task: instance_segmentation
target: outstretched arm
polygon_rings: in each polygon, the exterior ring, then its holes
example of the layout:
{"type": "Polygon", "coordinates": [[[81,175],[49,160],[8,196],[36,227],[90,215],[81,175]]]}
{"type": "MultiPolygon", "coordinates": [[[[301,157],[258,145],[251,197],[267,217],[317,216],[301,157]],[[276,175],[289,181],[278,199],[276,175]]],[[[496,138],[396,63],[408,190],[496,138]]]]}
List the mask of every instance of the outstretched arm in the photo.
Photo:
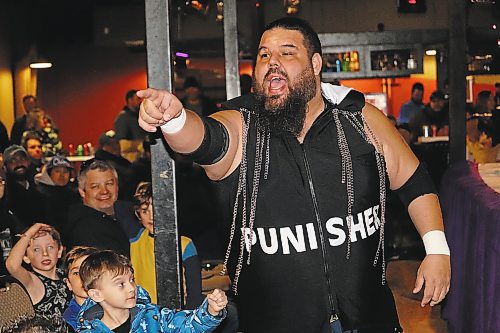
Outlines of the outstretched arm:
{"type": "MultiPolygon", "coordinates": [[[[380,143],[385,158],[391,189],[398,189],[407,182],[417,169],[419,162],[404,140],[382,112],[377,109],[372,105],[368,104],[363,108],[363,114],[369,126],[380,143]]],[[[420,305],[424,306],[429,303],[432,307],[443,300],[449,290],[451,273],[450,256],[443,254],[427,254],[418,271],[415,287],[413,292],[418,293],[425,284],[424,295],[420,305]]],[[[409,203],[408,211],[413,222],[422,238],[431,231],[444,231],[444,225],[438,198],[436,194],[429,193],[417,197],[409,203]]]]}
{"type": "MultiPolygon", "coordinates": [[[[165,138],[173,150],[179,153],[188,154],[195,152],[202,146],[206,134],[204,120],[195,113],[184,109],[181,103],[177,97],[168,91],[149,88],[137,92],[138,96],[144,99],[141,105],[139,115],[139,125],[145,130],[149,132],[155,132],[160,125],[165,138]]],[[[208,177],[213,180],[222,179],[233,171],[237,166],[241,159],[241,148],[239,142],[241,136],[242,124],[239,112],[234,111],[221,111],[210,116],[221,123],[227,131],[228,141],[227,149],[221,159],[214,164],[202,165],[207,173],[208,177]]]]}

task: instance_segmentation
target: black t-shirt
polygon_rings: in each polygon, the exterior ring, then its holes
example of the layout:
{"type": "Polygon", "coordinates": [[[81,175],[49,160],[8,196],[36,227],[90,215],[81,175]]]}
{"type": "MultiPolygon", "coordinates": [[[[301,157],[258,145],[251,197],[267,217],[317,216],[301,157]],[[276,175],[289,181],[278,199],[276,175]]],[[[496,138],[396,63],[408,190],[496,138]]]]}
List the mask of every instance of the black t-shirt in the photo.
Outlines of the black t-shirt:
{"type": "Polygon", "coordinates": [[[112,330],[113,332],[118,333],[129,333],[131,328],[130,315],[127,320],[121,325],[112,330]]]}

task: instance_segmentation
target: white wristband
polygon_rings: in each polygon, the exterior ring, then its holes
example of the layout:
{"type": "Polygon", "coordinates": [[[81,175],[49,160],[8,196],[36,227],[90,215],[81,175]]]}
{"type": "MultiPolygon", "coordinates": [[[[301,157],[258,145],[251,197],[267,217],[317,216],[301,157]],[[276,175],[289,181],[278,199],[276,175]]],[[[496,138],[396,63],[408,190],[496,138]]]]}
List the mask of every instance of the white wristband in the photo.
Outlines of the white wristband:
{"type": "Polygon", "coordinates": [[[160,127],[163,133],[169,134],[173,134],[178,132],[183,128],[187,118],[185,109],[183,108],[179,116],[170,120],[166,123],[160,127]]]}
{"type": "Polygon", "coordinates": [[[439,230],[433,230],[426,233],[422,238],[426,252],[426,254],[437,254],[450,255],[450,251],[448,246],[444,232],[439,230]]]}

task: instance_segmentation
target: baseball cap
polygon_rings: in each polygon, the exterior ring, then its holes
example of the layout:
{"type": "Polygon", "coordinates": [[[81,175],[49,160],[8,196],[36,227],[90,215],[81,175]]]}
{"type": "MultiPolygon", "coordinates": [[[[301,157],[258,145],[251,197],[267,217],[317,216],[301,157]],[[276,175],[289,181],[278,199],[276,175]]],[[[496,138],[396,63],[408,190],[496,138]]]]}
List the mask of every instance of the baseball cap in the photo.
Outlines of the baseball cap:
{"type": "Polygon", "coordinates": [[[430,99],[431,100],[445,100],[445,97],[443,92],[438,90],[436,91],[435,91],[431,94],[430,99]]]}
{"type": "Polygon", "coordinates": [[[99,146],[102,147],[106,145],[111,143],[116,142],[116,133],[114,130],[110,130],[102,134],[101,135],[99,138],[99,146]]]}
{"type": "Polygon", "coordinates": [[[16,145],[15,144],[6,148],[3,153],[4,163],[8,163],[14,156],[16,154],[20,152],[22,153],[27,157],[28,155],[26,151],[22,146],[16,145]]]}

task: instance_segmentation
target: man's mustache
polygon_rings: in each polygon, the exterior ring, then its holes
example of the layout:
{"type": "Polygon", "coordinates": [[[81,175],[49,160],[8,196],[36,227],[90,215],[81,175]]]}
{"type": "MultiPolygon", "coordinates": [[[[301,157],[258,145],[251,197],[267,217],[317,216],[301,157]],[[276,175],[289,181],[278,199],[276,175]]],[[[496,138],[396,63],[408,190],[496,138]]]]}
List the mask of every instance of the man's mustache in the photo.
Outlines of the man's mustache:
{"type": "Polygon", "coordinates": [[[14,170],[15,171],[19,170],[20,169],[26,169],[26,167],[24,166],[17,166],[19,167],[15,167],[14,170]]]}
{"type": "Polygon", "coordinates": [[[264,80],[266,80],[268,79],[270,75],[274,74],[278,74],[284,77],[287,81],[289,80],[288,76],[285,72],[280,69],[276,67],[271,67],[273,68],[270,68],[264,77],[264,80]]]}

